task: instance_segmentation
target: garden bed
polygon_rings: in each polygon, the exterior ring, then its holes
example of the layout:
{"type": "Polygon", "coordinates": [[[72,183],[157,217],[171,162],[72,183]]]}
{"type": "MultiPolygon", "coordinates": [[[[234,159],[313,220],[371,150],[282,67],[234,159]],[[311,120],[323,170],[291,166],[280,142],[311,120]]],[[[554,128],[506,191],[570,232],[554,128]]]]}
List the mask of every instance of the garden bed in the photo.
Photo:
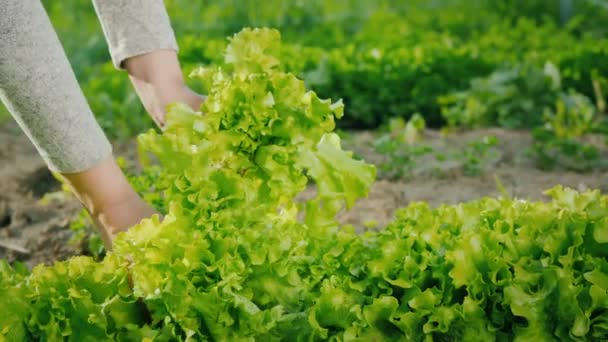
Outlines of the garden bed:
{"type": "MultiPolygon", "coordinates": [[[[340,215],[341,222],[352,224],[359,229],[380,229],[391,220],[394,210],[415,201],[427,201],[432,206],[443,204],[453,204],[486,196],[498,196],[502,194],[497,185],[497,179],[509,195],[525,199],[543,199],[543,191],[559,184],[579,190],[596,189],[608,192],[608,171],[596,171],[589,173],[577,173],[563,170],[543,171],[538,169],[527,151],[532,142],[531,133],[498,129],[479,129],[479,130],[451,133],[446,137],[435,131],[427,131],[423,140],[425,145],[431,146],[435,152],[448,154],[466,147],[469,142],[492,136],[497,138],[494,155],[486,160],[479,175],[471,176],[465,174],[462,160],[454,158],[438,164],[431,158],[422,158],[413,168],[411,175],[398,179],[384,177],[382,173],[371,189],[369,197],[358,202],[352,210],[340,215]]],[[[86,243],[69,242],[73,235],[69,224],[78,214],[81,208],[75,199],[60,193],[60,185],[52,176],[27,138],[12,120],[0,125],[0,224],[0,259],[5,258],[11,261],[24,261],[30,268],[42,262],[47,264],[73,256],[87,253],[86,243]]],[[[387,162],[386,157],[370,147],[377,133],[366,131],[348,132],[344,145],[369,162],[380,164],[387,162]]],[[[127,161],[136,161],[136,146],[134,141],[115,144],[116,154],[124,156],[127,161]]],[[[311,188],[301,194],[302,198],[312,197],[315,189],[311,188]]]]}

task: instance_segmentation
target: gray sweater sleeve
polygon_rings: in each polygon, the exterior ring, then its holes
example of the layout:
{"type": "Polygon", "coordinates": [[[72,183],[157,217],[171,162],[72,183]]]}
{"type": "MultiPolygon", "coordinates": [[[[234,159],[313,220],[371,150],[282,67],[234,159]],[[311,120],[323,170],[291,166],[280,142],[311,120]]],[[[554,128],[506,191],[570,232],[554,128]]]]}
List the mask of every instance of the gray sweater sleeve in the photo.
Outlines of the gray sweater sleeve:
{"type": "MultiPolygon", "coordinates": [[[[84,97],[60,43],[40,0],[0,0],[0,98],[35,146],[51,170],[65,173],[80,172],[90,168],[111,155],[111,145],[96,121],[84,97]]],[[[106,38],[114,65],[120,69],[123,61],[127,58],[160,49],[177,49],[175,38],[162,0],[93,0],[94,4],[106,38]]]]}
{"type": "Polygon", "coordinates": [[[0,98],[17,122],[33,143],[51,170],[66,173],[79,172],[90,168],[111,155],[111,145],[96,121],[79,86],[60,43],[40,0],[0,0],[0,98]]]}
{"type": "Polygon", "coordinates": [[[151,52],[160,49],[169,49],[178,50],[177,44],[163,0],[93,0],[94,5],[102,26],[109,48],[113,64],[118,68],[122,70],[122,62],[127,58],[151,52]]]}

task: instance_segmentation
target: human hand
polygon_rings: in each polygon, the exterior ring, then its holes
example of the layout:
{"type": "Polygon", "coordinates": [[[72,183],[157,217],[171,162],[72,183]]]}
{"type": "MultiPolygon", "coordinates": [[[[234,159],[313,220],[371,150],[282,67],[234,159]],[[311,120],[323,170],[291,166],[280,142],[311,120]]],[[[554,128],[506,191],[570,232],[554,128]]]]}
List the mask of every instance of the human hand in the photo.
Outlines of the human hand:
{"type": "Polygon", "coordinates": [[[165,121],[165,111],[168,104],[176,102],[180,102],[188,105],[197,112],[205,98],[193,91],[185,84],[178,61],[176,52],[173,50],[157,50],[150,53],[132,57],[125,60],[123,64],[127,70],[132,83],[142,103],[149,114],[159,127],[164,127],[165,121]]]}
{"type": "Polygon", "coordinates": [[[128,182],[114,158],[110,155],[98,164],[91,168],[77,173],[65,173],[61,174],[66,183],[87,210],[94,221],[104,242],[106,249],[111,250],[113,238],[119,233],[125,231],[145,218],[158,213],[138,195],[128,182]]]}

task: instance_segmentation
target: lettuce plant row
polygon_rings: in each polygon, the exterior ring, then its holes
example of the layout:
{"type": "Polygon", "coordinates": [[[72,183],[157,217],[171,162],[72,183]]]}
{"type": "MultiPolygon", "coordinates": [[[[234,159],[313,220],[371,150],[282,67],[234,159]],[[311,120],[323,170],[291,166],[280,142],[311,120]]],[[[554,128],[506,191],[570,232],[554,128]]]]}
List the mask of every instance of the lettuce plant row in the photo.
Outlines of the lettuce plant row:
{"type": "MultiPolygon", "coordinates": [[[[542,68],[547,62],[553,63],[562,74],[562,86],[565,91],[573,90],[589,97],[594,104],[608,101],[605,90],[608,86],[608,42],[605,38],[605,21],[608,12],[595,1],[583,0],[575,1],[575,11],[582,15],[563,26],[556,24],[559,18],[557,2],[544,0],[510,1],[455,0],[435,2],[416,0],[405,1],[325,0],[267,0],[263,3],[240,3],[236,7],[234,1],[212,0],[201,2],[170,0],[166,4],[180,47],[180,60],[187,70],[201,63],[222,63],[221,55],[226,46],[226,37],[246,26],[266,26],[280,29],[285,41],[281,58],[286,70],[294,73],[322,97],[342,98],[347,107],[344,118],[339,121],[340,127],[371,128],[387,123],[394,117],[408,118],[419,112],[431,127],[439,127],[454,118],[444,117],[437,98],[468,89],[472,80],[518,66],[542,68]]],[[[88,0],[75,0],[68,2],[45,2],[51,19],[58,30],[84,92],[99,122],[109,136],[116,138],[130,138],[154,125],[144,111],[124,74],[117,73],[110,61],[103,36],[88,0]]],[[[530,108],[528,102],[543,103],[549,95],[532,91],[521,96],[518,92],[502,91],[504,99],[517,107],[530,108]]],[[[542,111],[528,110],[532,123],[542,120],[542,111]]],[[[489,89],[481,87],[476,90],[494,92],[495,88],[489,85],[489,89]]],[[[490,99],[480,105],[494,106],[490,99]]]]}
{"type": "Polygon", "coordinates": [[[550,202],[530,202],[506,198],[488,199],[432,209],[425,203],[414,203],[396,213],[395,220],[382,231],[357,233],[353,227],[337,223],[336,213],[350,209],[357,199],[364,197],[375,177],[375,167],[352,158],[332,131],[343,110],[343,103],[321,99],[294,75],[284,72],[279,60],[280,40],[278,31],[267,29],[245,29],[231,38],[223,65],[197,69],[192,75],[204,85],[208,98],[198,113],[178,103],[169,109],[166,131],[161,134],[151,131],[139,137],[140,148],[155,155],[161,165],[154,184],[167,211],[162,221],[158,216],[145,220],[116,238],[114,249],[99,263],[87,257],[77,257],[49,266],[36,266],[31,272],[18,265],[0,264],[0,340],[15,341],[283,341],[531,341],[598,341],[608,339],[608,198],[597,191],[578,192],[560,187],[549,190],[550,202]],[[308,186],[316,186],[316,198],[301,202],[294,198],[308,186]]]}

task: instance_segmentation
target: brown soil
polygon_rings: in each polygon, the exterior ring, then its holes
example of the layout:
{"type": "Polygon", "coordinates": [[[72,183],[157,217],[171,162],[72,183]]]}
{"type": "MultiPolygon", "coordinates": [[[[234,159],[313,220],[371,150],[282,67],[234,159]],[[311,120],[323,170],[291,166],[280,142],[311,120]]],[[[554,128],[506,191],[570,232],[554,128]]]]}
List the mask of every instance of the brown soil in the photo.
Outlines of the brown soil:
{"type": "Polygon", "coordinates": [[[61,259],[83,252],[78,247],[68,244],[71,234],[69,223],[72,218],[79,210],[79,204],[72,200],[53,200],[45,205],[39,200],[48,192],[60,190],[60,186],[50,173],[32,145],[13,122],[9,122],[0,126],[0,258],[5,258],[10,261],[17,260],[25,261],[30,266],[40,263],[61,259]]]}
{"type": "MultiPolygon", "coordinates": [[[[497,136],[499,142],[494,155],[485,161],[483,173],[474,177],[465,175],[462,161],[455,157],[439,163],[431,155],[420,158],[408,179],[392,180],[380,174],[380,178],[372,187],[368,198],[359,201],[352,210],[340,215],[341,222],[352,224],[361,229],[373,221],[379,229],[391,220],[394,210],[413,201],[428,201],[433,207],[445,203],[449,204],[476,199],[485,196],[501,196],[496,180],[500,180],[509,195],[520,198],[535,200],[543,199],[543,191],[560,184],[582,190],[592,188],[608,192],[608,171],[598,171],[583,174],[566,171],[542,171],[537,169],[532,159],[525,154],[532,141],[529,133],[509,131],[498,129],[483,129],[444,136],[436,132],[426,132],[424,142],[436,151],[457,151],[471,141],[489,135],[497,136]]],[[[61,194],[59,184],[52,176],[29,141],[12,121],[0,125],[0,259],[19,260],[32,267],[40,263],[47,263],[85,253],[82,244],[69,243],[72,236],[69,224],[82,208],[72,197],[61,194]],[[40,201],[48,192],[55,193],[44,201],[40,201]]],[[[386,158],[369,146],[375,135],[369,132],[351,133],[344,146],[370,162],[379,163],[386,162],[386,158]]],[[[126,156],[127,160],[135,160],[136,150],[133,142],[116,145],[117,154],[126,156]]],[[[315,191],[311,189],[302,194],[303,198],[311,196],[315,191]]]]}
{"type": "MultiPolygon", "coordinates": [[[[359,228],[367,221],[377,221],[377,227],[383,227],[391,221],[394,210],[415,201],[427,201],[431,206],[435,206],[473,200],[488,196],[494,197],[502,195],[498,185],[497,180],[502,184],[508,195],[517,198],[531,200],[546,200],[542,192],[559,184],[582,191],[588,189],[598,189],[604,193],[608,191],[608,170],[598,170],[586,173],[579,173],[563,170],[545,171],[539,170],[528,152],[533,140],[530,133],[491,128],[450,134],[444,136],[434,131],[426,133],[422,143],[431,146],[434,150],[448,153],[460,150],[472,141],[478,141],[487,136],[495,136],[499,142],[495,149],[496,155],[487,159],[482,173],[477,176],[466,176],[461,161],[451,158],[439,164],[432,155],[421,157],[408,180],[395,180],[380,179],[372,186],[369,197],[358,202],[351,211],[344,213],[341,217],[342,222],[353,224],[359,228]]],[[[374,137],[374,133],[364,132],[357,134],[346,147],[353,150],[367,161],[379,164],[386,161],[385,157],[377,153],[369,146],[374,137]]],[[[605,149],[603,158],[608,160],[605,149]]]]}
{"type": "MultiPolygon", "coordinates": [[[[73,234],[70,228],[70,223],[83,209],[77,200],[61,190],[61,186],[48,169],[29,140],[12,120],[0,125],[0,259],[7,259],[11,262],[18,260],[31,267],[41,263],[48,264],[56,260],[63,260],[74,255],[86,254],[84,241],[71,241],[73,234]]],[[[132,155],[136,151],[134,143],[128,144],[116,144],[115,149],[122,155],[132,155]]]]}

